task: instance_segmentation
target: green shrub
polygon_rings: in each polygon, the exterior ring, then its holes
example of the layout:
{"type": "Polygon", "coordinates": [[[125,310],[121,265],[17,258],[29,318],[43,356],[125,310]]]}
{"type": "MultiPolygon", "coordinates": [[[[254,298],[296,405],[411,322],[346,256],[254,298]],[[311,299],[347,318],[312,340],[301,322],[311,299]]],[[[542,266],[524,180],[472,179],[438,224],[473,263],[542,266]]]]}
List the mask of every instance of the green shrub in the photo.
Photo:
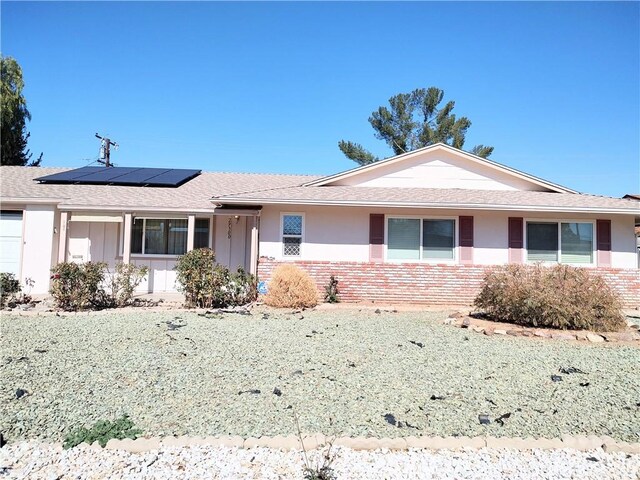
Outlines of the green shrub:
{"type": "Polygon", "coordinates": [[[175,267],[180,290],[185,294],[185,302],[188,307],[195,307],[208,308],[241,305],[254,301],[257,297],[257,285],[255,277],[246,273],[241,267],[234,273],[224,266],[216,264],[214,252],[208,248],[202,248],[193,250],[179,257],[175,267]]]}
{"type": "Polygon", "coordinates": [[[65,438],[63,445],[66,450],[85,442],[92,445],[96,440],[104,448],[109,440],[114,438],[119,439],[130,438],[135,440],[142,432],[134,426],[133,422],[125,415],[113,422],[106,420],[102,420],[97,422],[89,429],[82,427],[77,428],[69,433],[65,438]]]}
{"type": "Polygon", "coordinates": [[[195,249],[178,258],[175,268],[177,272],[177,280],[179,284],[179,289],[184,293],[186,305],[190,307],[197,306],[206,308],[212,306],[206,304],[207,295],[216,280],[214,275],[215,261],[215,255],[212,249],[206,248],[195,249]]]}
{"type": "Polygon", "coordinates": [[[587,269],[561,265],[547,267],[538,265],[510,265],[496,268],[485,275],[481,291],[475,299],[474,304],[490,318],[495,320],[535,327],[567,329],[586,329],[596,331],[615,331],[624,329],[626,325],[619,296],[610,288],[603,278],[587,269]]]}
{"type": "Polygon", "coordinates": [[[10,298],[15,298],[17,294],[21,293],[21,288],[20,283],[15,277],[14,273],[0,273],[0,307],[4,307],[6,301],[10,298]]]}
{"type": "Polygon", "coordinates": [[[228,282],[223,285],[222,289],[224,292],[224,305],[244,305],[256,301],[258,295],[256,278],[252,275],[246,272],[243,268],[239,267],[235,273],[229,273],[228,282]]]}
{"type": "Polygon", "coordinates": [[[327,286],[325,286],[325,302],[330,303],[339,303],[339,299],[338,294],[339,296],[338,283],[339,283],[337,279],[334,275],[331,275],[329,282],[327,286]]]}
{"type": "Polygon", "coordinates": [[[52,268],[52,286],[50,292],[54,299],[56,306],[66,311],[75,311],[88,308],[101,308],[110,303],[102,285],[105,279],[107,265],[103,262],[88,262],[81,264],[69,262],[62,262],[52,268]]]}
{"type": "Polygon", "coordinates": [[[115,272],[110,275],[110,303],[114,306],[123,307],[131,303],[136,288],[144,279],[148,275],[149,269],[145,266],[138,267],[133,264],[117,263],[115,267],[115,272]]]}

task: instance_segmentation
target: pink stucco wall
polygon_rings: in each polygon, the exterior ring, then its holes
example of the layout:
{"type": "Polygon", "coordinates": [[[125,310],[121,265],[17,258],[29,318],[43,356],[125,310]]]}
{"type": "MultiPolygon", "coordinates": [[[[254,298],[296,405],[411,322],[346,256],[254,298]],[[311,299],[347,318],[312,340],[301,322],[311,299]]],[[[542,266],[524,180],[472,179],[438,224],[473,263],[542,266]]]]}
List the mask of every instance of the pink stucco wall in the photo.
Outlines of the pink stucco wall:
{"type": "Polygon", "coordinates": [[[473,265],[492,265],[509,263],[508,244],[508,217],[522,217],[526,220],[571,220],[594,221],[598,219],[610,219],[612,227],[612,243],[611,268],[637,268],[637,258],[634,231],[634,221],[632,216],[610,215],[515,212],[499,212],[468,210],[380,208],[300,206],[296,208],[285,206],[264,206],[261,216],[260,241],[260,255],[278,260],[287,260],[282,256],[281,230],[280,218],[282,213],[299,213],[304,215],[304,236],[300,258],[289,260],[316,261],[346,261],[369,262],[369,213],[379,213],[389,215],[397,215],[456,218],[461,215],[470,215],[474,217],[474,234],[473,265]]]}

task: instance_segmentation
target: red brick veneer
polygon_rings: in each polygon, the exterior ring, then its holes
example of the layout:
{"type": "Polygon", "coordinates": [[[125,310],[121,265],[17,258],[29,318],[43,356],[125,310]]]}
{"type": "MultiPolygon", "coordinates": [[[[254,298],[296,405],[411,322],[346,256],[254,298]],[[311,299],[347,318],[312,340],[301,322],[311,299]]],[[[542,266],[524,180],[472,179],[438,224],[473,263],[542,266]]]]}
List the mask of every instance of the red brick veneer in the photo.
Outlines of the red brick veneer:
{"type": "MultiPolygon", "coordinates": [[[[442,305],[470,305],[479,289],[486,270],[491,266],[468,265],[443,265],[398,263],[297,261],[295,264],[306,270],[314,280],[322,294],[331,274],[339,279],[340,298],[342,302],[371,301],[383,303],[408,303],[442,305]]],[[[609,285],[621,294],[626,307],[640,307],[640,269],[626,269],[598,268],[594,271],[604,276],[609,285]]],[[[259,280],[268,280],[273,269],[282,262],[261,258],[258,267],[259,280]]]]}

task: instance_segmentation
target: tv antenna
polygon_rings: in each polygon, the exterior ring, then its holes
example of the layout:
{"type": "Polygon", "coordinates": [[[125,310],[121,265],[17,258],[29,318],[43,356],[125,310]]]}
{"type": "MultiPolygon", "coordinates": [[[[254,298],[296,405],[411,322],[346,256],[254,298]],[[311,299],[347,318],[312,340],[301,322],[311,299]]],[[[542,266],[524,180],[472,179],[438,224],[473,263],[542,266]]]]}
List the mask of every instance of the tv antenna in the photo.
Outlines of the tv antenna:
{"type": "Polygon", "coordinates": [[[97,132],[94,136],[101,140],[100,156],[97,162],[102,164],[106,167],[110,167],[114,165],[110,161],[110,150],[112,145],[117,151],[119,145],[110,139],[111,138],[100,136],[97,132]]]}

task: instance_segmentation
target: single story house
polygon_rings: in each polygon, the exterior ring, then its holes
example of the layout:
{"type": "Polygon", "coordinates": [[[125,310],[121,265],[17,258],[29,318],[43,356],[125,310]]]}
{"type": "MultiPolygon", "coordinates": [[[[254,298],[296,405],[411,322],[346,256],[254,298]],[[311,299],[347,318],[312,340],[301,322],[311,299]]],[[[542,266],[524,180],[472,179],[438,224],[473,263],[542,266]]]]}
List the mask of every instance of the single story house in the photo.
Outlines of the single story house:
{"type": "Polygon", "coordinates": [[[274,267],[283,262],[293,262],[308,270],[321,290],[332,274],[338,278],[343,301],[416,302],[439,304],[471,303],[487,267],[511,263],[543,262],[576,265],[599,272],[621,294],[627,306],[640,306],[640,279],[633,226],[640,220],[640,200],[587,195],[443,144],[437,144],[327,177],[293,175],[222,173],[160,169],[85,167],[79,170],[1,166],[0,271],[12,271],[23,281],[27,278],[34,280],[33,293],[48,292],[51,267],[61,261],[129,262],[148,266],[151,272],[139,291],[156,293],[176,291],[174,266],[178,256],[194,248],[213,247],[218,262],[233,268],[241,266],[266,281],[274,267]]]}

